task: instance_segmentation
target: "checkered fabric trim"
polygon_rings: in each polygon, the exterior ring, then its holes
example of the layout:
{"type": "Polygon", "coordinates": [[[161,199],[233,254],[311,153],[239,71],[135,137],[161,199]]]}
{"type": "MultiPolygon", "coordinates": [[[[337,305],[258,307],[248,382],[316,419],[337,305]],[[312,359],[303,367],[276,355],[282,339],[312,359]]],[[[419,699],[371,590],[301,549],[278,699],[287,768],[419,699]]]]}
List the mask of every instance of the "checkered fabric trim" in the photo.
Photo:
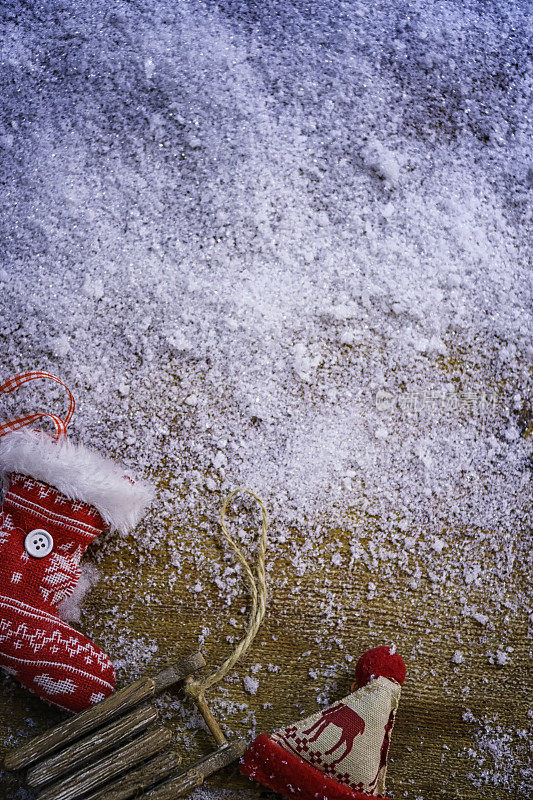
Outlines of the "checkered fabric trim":
{"type": "Polygon", "coordinates": [[[378,796],[385,792],[385,778],[390,737],[400,696],[400,685],[384,677],[379,677],[352,693],[336,704],[271,735],[272,740],[334,780],[355,790],[378,796]]]}
{"type": "Polygon", "coordinates": [[[72,418],[75,408],[75,401],[72,393],[65,383],[55,376],[45,372],[35,371],[18,374],[9,379],[0,385],[0,394],[7,394],[13,392],[26,383],[38,379],[48,379],[60,384],[67,392],[69,399],[69,407],[67,413],[63,418],[55,414],[48,412],[36,412],[13,419],[0,424],[0,438],[8,433],[19,429],[31,424],[36,421],[43,418],[47,418],[53,421],[56,431],[56,438],[66,437],[67,428],[72,418]]]}

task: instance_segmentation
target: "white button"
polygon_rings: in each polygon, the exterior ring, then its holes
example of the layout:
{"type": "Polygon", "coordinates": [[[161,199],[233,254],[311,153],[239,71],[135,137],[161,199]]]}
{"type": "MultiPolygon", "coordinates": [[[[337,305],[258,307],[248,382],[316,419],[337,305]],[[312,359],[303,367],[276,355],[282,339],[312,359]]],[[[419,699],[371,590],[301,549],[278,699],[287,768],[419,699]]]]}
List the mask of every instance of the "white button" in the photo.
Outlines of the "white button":
{"type": "Polygon", "coordinates": [[[33,529],[25,538],[24,545],[27,552],[30,555],[37,558],[41,558],[47,556],[52,550],[54,545],[53,538],[49,532],[43,529],[33,529]]]}

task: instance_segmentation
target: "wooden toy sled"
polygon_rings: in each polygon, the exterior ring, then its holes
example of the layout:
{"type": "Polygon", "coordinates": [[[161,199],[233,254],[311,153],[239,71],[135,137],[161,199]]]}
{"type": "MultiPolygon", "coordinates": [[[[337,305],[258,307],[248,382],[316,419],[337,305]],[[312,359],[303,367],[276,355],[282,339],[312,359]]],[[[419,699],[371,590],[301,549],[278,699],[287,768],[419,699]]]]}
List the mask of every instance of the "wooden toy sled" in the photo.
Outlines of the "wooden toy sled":
{"type": "Polygon", "coordinates": [[[38,800],[170,800],[181,797],[202,784],[205,778],[242,757],[248,745],[242,740],[228,742],[202,696],[198,698],[192,696],[216,743],[218,748],[185,770],[179,770],[182,758],[173,746],[171,730],[157,724],[158,712],[149,702],[152,698],[180,681],[192,680],[190,676],[205,665],[205,658],[197,651],[153,677],[139,680],[32,740],[10,751],[5,759],[5,768],[9,770],[26,770],[26,783],[39,791],[38,800]]]}

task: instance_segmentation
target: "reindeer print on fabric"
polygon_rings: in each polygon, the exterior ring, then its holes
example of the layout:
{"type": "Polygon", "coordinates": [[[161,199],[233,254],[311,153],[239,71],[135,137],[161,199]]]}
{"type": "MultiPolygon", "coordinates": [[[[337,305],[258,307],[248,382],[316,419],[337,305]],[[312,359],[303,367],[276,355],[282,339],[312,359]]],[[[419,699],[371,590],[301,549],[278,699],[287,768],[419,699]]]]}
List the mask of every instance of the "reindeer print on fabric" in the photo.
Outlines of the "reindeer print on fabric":
{"type": "Polygon", "coordinates": [[[330,762],[330,766],[341,761],[351,752],[355,737],[364,732],[365,726],[364,720],[353,709],[342,703],[340,703],[326,710],[313,726],[304,732],[305,735],[314,734],[308,741],[311,743],[317,740],[321,734],[325,732],[331,724],[341,730],[341,735],[337,743],[324,753],[329,756],[344,747],[340,755],[334,761],[330,762]]]}
{"type": "Polygon", "coordinates": [[[357,690],[326,710],[317,713],[279,732],[272,734],[272,740],[333,779],[355,790],[364,791],[372,795],[382,793],[388,746],[394,711],[399,701],[400,685],[383,677],[379,677],[364,687],[357,690]]]}
{"type": "Polygon", "coordinates": [[[240,762],[240,772],[290,800],[372,800],[377,797],[387,800],[385,784],[388,753],[402,686],[406,677],[406,665],[394,646],[381,645],[366,652],[359,659],[355,668],[355,679],[351,693],[331,706],[270,735],[260,733],[251,744],[240,762]]]}

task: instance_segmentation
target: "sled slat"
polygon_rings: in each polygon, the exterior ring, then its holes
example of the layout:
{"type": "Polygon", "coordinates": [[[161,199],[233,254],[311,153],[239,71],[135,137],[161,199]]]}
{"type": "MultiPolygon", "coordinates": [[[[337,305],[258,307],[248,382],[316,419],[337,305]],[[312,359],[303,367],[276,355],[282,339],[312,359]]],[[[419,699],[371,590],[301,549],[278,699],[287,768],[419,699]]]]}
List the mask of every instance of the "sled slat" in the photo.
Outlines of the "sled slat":
{"type": "Polygon", "coordinates": [[[191,790],[201,785],[205,779],[215,772],[229,765],[242,756],[247,748],[247,743],[243,740],[236,740],[222,747],[198,761],[189,769],[142,796],[142,800],[169,800],[186,795],[191,790]]]}
{"type": "Polygon", "coordinates": [[[143,701],[153,696],[155,692],[154,680],[149,678],[140,680],[122,689],[99,703],[69,719],[27,743],[22,745],[8,753],[5,759],[5,765],[7,769],[12,770],[25,767],[50,754],[85,735],[91,731],[120,716],[143,701]]]}
{"type": "Polygon", "coordinates": [[[38,795],[38,800],[74,800],[81,797],[156,754],[170,745],[173,737],[172,732],[165,728],[158,728],[110,753],[90,766],[71,775],[58,783],[48,787],[38,795]]]}
{"type": "Polygon", "coordinates": [[[6,769],[13,770],[24,768],[49,755],[96,729],[123,715],[134,707],[189,675],[205,665],[205,661],[201,653],[196,652],[179,661],[174,665],[162,671],[153,678],[142,679],[118,691],[109,697],[30,741],[12,750],[6,755],[4,763],[6,769]]]}
{"type": "Polygon", "coordinates": [[[40,762],[27,773],[26,780],[31,787],[38,788],[59,778],[66,773],[79,769],[112,748],[117,747],[134,736],[141,733],[144,729],[157,720],[158,716],[157,710],[150,706],[141,706],[129,714],[92,733],[88,736],[76,742],[47,759],[40,762]]]}
{"type": "Polygon", "coordinates": [[[158,694],[178,682],[207,665],[201,652],[198,651],[182,659],[166,669],[161,671],[154,677],[155,693],[158,694]]]}
{"type": "Polygon", "coordinates": [[[128,800],[133,797],[138,798],[140,792],[150,787],[167,777],[181,765],[182,757],[175,751],[169,751],[161,754],[145,764],[114,782],[105,786],[83,800],[128,800]]]}

